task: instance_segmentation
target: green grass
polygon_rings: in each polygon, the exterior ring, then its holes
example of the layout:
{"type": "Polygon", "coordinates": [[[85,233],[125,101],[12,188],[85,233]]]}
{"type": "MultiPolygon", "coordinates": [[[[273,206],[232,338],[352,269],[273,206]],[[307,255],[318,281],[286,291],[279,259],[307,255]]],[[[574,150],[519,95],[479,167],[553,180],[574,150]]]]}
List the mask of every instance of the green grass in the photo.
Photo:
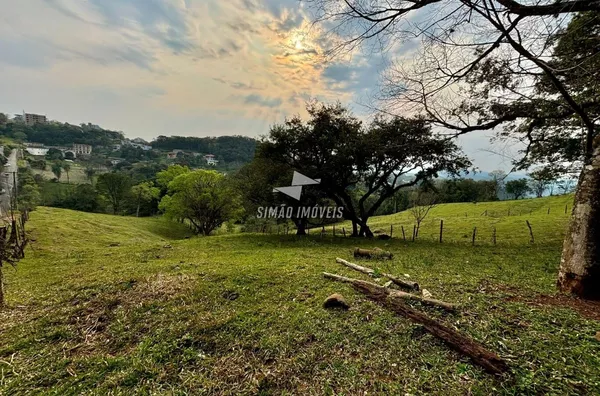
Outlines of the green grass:
{"type": "MultiPolygon", "coordinates": [[[[70,184],[89,184],[90,182],[85,173],[85,168],[77,163],[71,163],[71,168],[69,172],[69,177],[67,178],[67,173],[63,170],[60,177],[59,181],[66,184],[68,179],[70,184]]],[[[36,169],[32,169],[35,174],[39,174],[43,175],[45,179],[50,180],[57,178],[52,171],[50,165],[47,166],[45,170],[36,169]]]]}
{"type": "MultiPolygon", "coordinates": [[[[185,228],[159,218],[147,219],[91,214],[40,207],[27,223],[34,240],[16,271],[6,268],[9,309],[0,312],[0,394],[48,393],[53,394],[349,394],[557,394],[600,394],[600,343],[594,338],[600,324],[566,307],[527,303],[540,294],[554,295],[556,273],[560,257],[560,236],[566,224],[563,204],[569,197],[513,202],[446,205],[436,208],[432,220],[442,216],[458,230],[448,232],[448,241],[439,245],[425,230],[417,243],[310,236],[235,234],[189,238],[185,228]],[[321,272],[326,271],[364,279],[368,278],[334,263],[337,256],[351,260],[353,246],[378,247],[395,252],[394,260],[366,264],[395,274],[408,274],[439,299],[462,304],[458,314],[446,314],[424,306],[419,308],[481,342],[502,356],[509,364],[512,372],[504,378],[493,378],[406,319],[378,307],[347,286],[322,279],[321,272]],[[498,242],[502,230],[517,232],[529,217],[541,243],[515,237],[501,245],[463,243],[461,228],[483,227],[494,219],[460,215],[496,210],[502,212],[508,207],[534,210],[532,214],[497,218],[498,242]],[[333,292],[341,292],[352,306],[348,312],[323,310],[322,301],[333,292]]],[[[408,219],[406,213],[372,219],[376,228],[399,224],[408,219]]]]}
{"type": "MultiPolygon", "coordinates": [[[[508,201],[473,203],[440,204],[432,209],[422,222],[418,239],[428,241],[439,241],[440,221],[443,220],[443,241],[472,243],[473,230],[476,226],[476,244],[492,245],[493,230],[496,229],[496,243],[502,245],[521,245],[529,243],[530,236],[526,221],[530,221],[535,241],[539,244],[560,244],[564,238],[572,207],[573,195],[559,196],[508,201]]],[[[402,227],[404,227],[406,239],[412,239],[413,227],[416,223],[411,211],[407,210],[393,215],[372,217],[368,222],[373,231],[389,234],[391,224],[393,236],[402,238],[402,227]]],[[[352,224],[347,222],[336,226],[336,234],[344,227],[349,233],[352,224]]],[[[327,232],[332,233],[332,227],[327,227],[327,232]]]]}

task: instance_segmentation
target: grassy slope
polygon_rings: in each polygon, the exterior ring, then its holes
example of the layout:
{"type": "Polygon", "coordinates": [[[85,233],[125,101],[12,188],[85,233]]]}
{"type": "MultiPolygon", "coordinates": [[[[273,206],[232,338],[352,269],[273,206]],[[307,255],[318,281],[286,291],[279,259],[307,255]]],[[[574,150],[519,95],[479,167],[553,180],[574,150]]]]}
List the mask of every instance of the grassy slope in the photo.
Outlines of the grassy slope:
{"type": "MultiPolygon", "coordinates": [[[[71,169],[69,172],[69,177],[68,179],[71,184],[89,184],[90,182],[87,177],[85,173],[85,168],[80,165],[82,164],[75,163],[71,163],[71,169]]],[[[45,179],[50,180],[54,179],[56,177],[53,173],[49,164],[45,170],[36,169],[32,169],[35,174],[39,174],[43,175],[45,179]]],[[[60,182],[67,183],[67,173],[63,170],[61,174],[60,182]]]]}
{"type": "MultiPolygon", "coordinates": [[[[497,244],[516,245],[526,244],[530,241],[529,231],[526,224],[527,219],[530,223],[538,243],[558,244],[562,242],[565,233],[573,199],[572,195],[545,197],[543,198],[492,202],[443,204],[433,207],[423,222],[419,234],[421,240],[439,241],[440,220],[444,220],[444,241],[451,242],[462,242],[471,243],[473,228],[477,226],[476,243],[492,245],[493,228],[496,228],[497,244]],[[567,213],[564,212],[567,205],[567,213]]],[[[391,215],[374,217],[369,220],[369,224],[374,231],[379,231],[389,234],[391,225],[393,225],[393,234],[397,237],[402,238],[401,226],[405,229],[406,237],[410,240],[415,222],[410,210],[391,215]]],[[[347,231],[351,229],[351,223],[343,223],[347,231]]],[[[336,225],[336,232],[340,230],[340,225],[336,225]]]]}
{"type": "MultiPolygon", "coordinates": [[[[593,338],[599,324],[565,308],[533,306],[517,299],[553,293],[560,252],[559,235],[565,225],[563,197],[536,201],[455,205],[436,208],[437,216],[463,213],[463,207],[477,206],[478,215],[487,207],[504,211],[508,205],[540,206],[533,226],[545,222],[538,232],[543,243],[531,245],[517,237],[512,244],[473,247],[465,243],[435,243],[424,238],[416,243],[398,241],[360,241],[348,239],[267,235],[231,235],[185,239],[186,231],[160,219],[140,219],[89,214],[41,207],[29,222],[34,242],[16,271],[8,270],[8,298],[11,309],[0,313],[0,394],[50,391],[59,394],[122,392],[126,394],[155,392],[299,394],[428,393],[448,395],[514,393],[560,394],[600,392],[600,343],[593,338]],[[424,309],[494,349],[508,361],[514,373],[506,379],[492,378],[407,320],[382,310],[345,286],[322,280],[322,270],[362,278],[334,263],[336,255],[350,259],[352,246],[380,247],[394,251],[396,259],[378,265],[392,273],[409,274],[438,298],[463,304],[460,314],[447,316],[430,309],[424,309]],[[341,291],[353,307],[349,312],[326,311],[320,307],[325,296],[341,291]],[[547,215],[542,209],[550,204],[563,209],[547,215]]],[[[521,227],[522,216],[498,220],[509,231],[521,227]]],[[[373,219],[377,225],[397,224],[404,214],[373,219]]],[[[472,230],[473,222],[490,221],[469,216],[463,225],[472,230]]]]}

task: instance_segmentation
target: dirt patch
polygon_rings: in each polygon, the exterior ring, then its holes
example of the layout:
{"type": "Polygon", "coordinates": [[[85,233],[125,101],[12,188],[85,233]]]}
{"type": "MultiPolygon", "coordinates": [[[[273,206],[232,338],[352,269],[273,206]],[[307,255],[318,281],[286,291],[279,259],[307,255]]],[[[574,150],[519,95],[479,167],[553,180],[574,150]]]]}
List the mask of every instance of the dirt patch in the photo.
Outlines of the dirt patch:
{"type": "Polygon", "coordinates": [[[130,310],[143,305],[173,299],[191,287],[193,278],[184,275],[174,276],[157,275],[141,281],[133,280],[116,284],[105,290],[86,297],[75,297],[69,301],[69,305],[73,307],[70,312],[67,324],[76,335],[74,340],[77,344],[68,352],[89,354],[100,347],[111,343],[109,328],[112,323],[120,312],[125,311],[124,315],[130,310]]]}
{"type": "Polygon", "coordinates": [[[524,302],[533,306],[544,307],[551,306],[549,307],[569,308],[577,312],[584,317],[595,320],[600,321],[600,301],[583,300],[572,296],[561,294],[557,294],[555,295],[538,295],[532,298],[526,298],[518,296],[514,296],[507,298],[507,301],[511,301],[524,302]]]}

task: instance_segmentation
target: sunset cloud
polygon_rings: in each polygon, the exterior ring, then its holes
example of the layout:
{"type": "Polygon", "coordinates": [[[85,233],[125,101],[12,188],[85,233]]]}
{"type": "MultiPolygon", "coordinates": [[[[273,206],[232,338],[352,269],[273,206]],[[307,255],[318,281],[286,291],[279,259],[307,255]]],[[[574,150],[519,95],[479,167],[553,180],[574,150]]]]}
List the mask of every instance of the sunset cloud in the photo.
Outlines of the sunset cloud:
{"type": "Polygon", "coordinates": [[[364,105],[378,88],[379,75],[388,66],[384,59],[354,51],[347,52],[333,60],[327,58],[326,50],[336,39],[323,26],[313,25],[301,2],[286,0],[30,0],[8,2],[3,8],[0,18],[0,111],[11,112],[27,111],[46,114],[52,119],[74,123],[91,122],[113,129],[124,131],[127,136],[151,139],[159,135],[182,135],[201,136],[225,134],[264,135],[271,124],[283,121],[286,116],[303,114],[306,101],[313,99],[342,102],[366,114],[364,105]]]}

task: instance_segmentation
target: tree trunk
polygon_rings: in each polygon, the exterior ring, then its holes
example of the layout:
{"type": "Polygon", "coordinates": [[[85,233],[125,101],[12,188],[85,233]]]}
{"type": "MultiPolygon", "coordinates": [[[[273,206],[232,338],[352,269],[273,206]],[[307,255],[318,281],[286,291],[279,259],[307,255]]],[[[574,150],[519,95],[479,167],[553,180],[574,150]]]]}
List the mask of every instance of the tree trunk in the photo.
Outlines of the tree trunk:
{"type": "MultiPolygon", "coordinates": [[[[442,340],[453,349],[462,354],[467,356],[475,363],[482,367],[489,373],[498,375],[508,372],[509,368],[506,362],[493,352],[486,349],[484,345],[460,333],[452,328],[445,325],[440,321],[432,318],[414,309],[400,301],[397,296],[388,294],[385,288],[366,282],[357,280],[356,282],[350,282],[355,289],[365,294],[371,299],[379,303],[385,307],[422,325],[426,331],[442,340]]],[[[337,280],[335,276],[325,276],[329,278],[337,280]]]]}
{"type": "Polygon", "coordinates": [[[359,235],[361,237],[373,238],[374,236],[373,232],[371,231],[369,226],[365,225],[361,225],[359,235]]]}
{"type": "Polygon", "coordinates": [[[306,224],[302,222],[301,222],[297,224],[297,230],[296,235],[298,236],[302,236],[307,235],[306,230],[306,224]]]}
{"type": "Polygon", "coordinates": [[[2,266],[0,264],[0,308],[4,306],[4,279],[2,270],[2,266]]]}
{"type": "Polygon", "coordinates": [[[572,293],[584,298],[593,299],[600,299],[600,137],[597,137],[591,160],[584,167],[580,176],[573,206],[569,229],[564,242],[560,268],[558,278],[558,287],[563,292],[572,293]]]}
{"type": "Polygon", "coordinates": [[[359,236],[358,229],[358,225],[356,221],[354,220],[352,220],[352,227],[353,229],[351,237],[357,237],[359,236]]]}
{"type": "Polygon", "coordinates": [[[296,235],[298,236],[302,236],[306,235],[306,223],[307,225],[306,219],[302,219],[294,218],[292,220],[296,226],[297,230],[296,235]]]}
{"type": "MultiPolygon", "coordinates": [[[[418,283],[410,281],[406,281],[398,278],[390,274],[385,273],[381,273],[381,275],[389,279],[394,283],[399,286],[418,291],[419,287],[418,283]]],[[[366,274],[370,276],[374,276],[376,271],[370,268],[361,266],[354,263],[349,262],[340,258],[336,258],[336,262],[346,266],[355,270],[366,274]]]]}

